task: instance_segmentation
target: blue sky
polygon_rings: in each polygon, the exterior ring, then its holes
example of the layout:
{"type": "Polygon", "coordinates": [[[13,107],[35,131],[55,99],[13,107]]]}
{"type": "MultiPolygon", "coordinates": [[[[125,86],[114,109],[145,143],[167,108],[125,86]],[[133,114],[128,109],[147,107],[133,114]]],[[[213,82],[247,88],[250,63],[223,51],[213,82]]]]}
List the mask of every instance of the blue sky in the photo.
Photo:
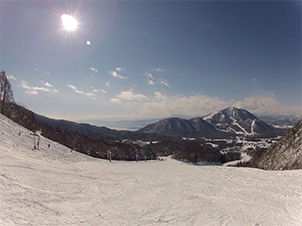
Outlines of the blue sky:
{"type": "Polygon", "coordinates": [[[43,1],[5,2],[1,1],[0,5],[1,15],[1,51],[0,66],[10,77],[16,101],[37,113],[54,118],[96,123],[100,120],[110,120],[162,118],[178,115],[190,117],[201,116],[231,106],[242,108],[258,114],[301,114],[301,2],[266,1],[188,1],[43,1]],[[78,21],[78,27],[72,31],[67,31],[63,26],[61,19],[62,14],[72,15],[78,21]]]}

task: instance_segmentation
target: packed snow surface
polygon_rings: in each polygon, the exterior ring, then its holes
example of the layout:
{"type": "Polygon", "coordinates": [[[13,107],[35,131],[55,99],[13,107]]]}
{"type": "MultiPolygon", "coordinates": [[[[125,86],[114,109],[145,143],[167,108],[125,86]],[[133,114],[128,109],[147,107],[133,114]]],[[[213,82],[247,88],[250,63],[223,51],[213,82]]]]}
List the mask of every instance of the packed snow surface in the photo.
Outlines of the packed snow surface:
{"type": "Polygon", "coordinates": [[[265,171],[256,169],[219,166],[197,166],[181,162],[168,158],[164,161],[132,162],[111,162],[83,155],[42,137],[40,143],[40,150],[33,150],[33,140],[29,131],[0,115],[0,225],[174,225],[264,225],[285,226],[302,225],[302,171],[265,171]]]}

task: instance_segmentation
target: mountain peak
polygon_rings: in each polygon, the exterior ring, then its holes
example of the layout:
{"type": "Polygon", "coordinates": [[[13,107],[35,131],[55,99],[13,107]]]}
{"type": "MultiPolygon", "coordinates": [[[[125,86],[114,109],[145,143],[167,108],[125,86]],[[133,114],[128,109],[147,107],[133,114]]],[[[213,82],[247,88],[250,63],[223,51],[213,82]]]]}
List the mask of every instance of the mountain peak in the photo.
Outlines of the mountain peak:
{"type": "Polygon", "coordinates": [[[154,133],[166,135],[171,135],[173,136],[187,134],[192,134],[196,133],[195,129],[194,128],[187,120],[180,118],[168,118],[159,121],[155,123],[149,125],[139,130],[139,132],[148,133],[154,133]]]}
{"type": "Polygon", "coordinates": [[[239,121],[239,122],[244,121],[248,119],[251,119],[254,120],[258,118],[246,110],[244,109],[239,109],[234,107],[230,107],[221,111],[222,114],[229,117],[234,120],[239,121]]]}
{"type": "Polygon", "coordinates": [[[229,112],[230,111],[239,110],[239,109],[233,106],[226,108],[229,112]]]}
{"type": "Polygon", "coordinates": [[[246,110],[233,107],[228,107],[216,113],[214,113],[204,116],[203,119],[217,128],[225,131],[237,134],[252,135],[266,133],[271,133],[273,129],[271,127],[260,120],[255,116],[246,110]]]}

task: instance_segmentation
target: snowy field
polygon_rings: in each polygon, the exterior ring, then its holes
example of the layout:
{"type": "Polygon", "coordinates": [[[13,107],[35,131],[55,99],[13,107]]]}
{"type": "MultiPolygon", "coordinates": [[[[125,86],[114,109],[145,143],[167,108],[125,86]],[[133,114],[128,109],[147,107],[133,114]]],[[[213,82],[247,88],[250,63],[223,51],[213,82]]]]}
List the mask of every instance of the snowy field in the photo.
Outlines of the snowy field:
{"type": "Polygon", "coordinates": [[[264,171],[256,169],[227,167],[223,166],[195,166],[167,158],[166,161],[128,162],[108,161],[94,158],[74,152],[69,149],[42,137],[40,143],[40,150],[33,150],[33,141],[29,131],[0,115],[0,225],[132,225],[236,225],[298,226],[302,225],[302,171],[264,171]]]}

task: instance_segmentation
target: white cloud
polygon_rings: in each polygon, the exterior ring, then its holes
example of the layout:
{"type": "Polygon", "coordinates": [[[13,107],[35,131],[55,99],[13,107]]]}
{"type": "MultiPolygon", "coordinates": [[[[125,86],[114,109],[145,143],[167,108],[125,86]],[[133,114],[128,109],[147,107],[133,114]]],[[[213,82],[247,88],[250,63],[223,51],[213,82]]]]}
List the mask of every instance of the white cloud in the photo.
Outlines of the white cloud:
{"type": "Polygon", "coordinates": [[[25,93],[31,95],[38,95],[39,93],[38,91],[50,92],[54,93],[58,93],[60,92],[56,89],[54,89],[50,83],[42,81],[40,82],[46,87],[31,86],[25,81],[21,81],[19,87],[20,87],[26,90],[25,93]]]}
{"type": "Polygon", "coordinates": [[[89,92],[85,92],[77,89],[75,86],[68,84],[67,83],[67,87],[71,88],[75,92],[79,94],[81,94],[91,98],[95,100],[96,98],[95,99],[95,94],[89,92]]]}
{"type": "Polygon", "coordinates": [[[149,79],[146,84],[150,86],[153,85],[155,85],[155,81],[154,83],[155,77],[149,72],[147,71],[142,74],[142,75],[148,78],[149,79]]]}
{"type": "Polygon", "coordinates": [[[154,95],[155,99],[160,100],[164,99],[166,96],[165,96],[159,92],[155,92],[154,95]]]}
{"type": "Polygon", "coordinates": [[[154,85],[155,84],[154,81],[150,80],[148,80],[146,84],[149,85],[154,85]]]}
{"type": "Polygon", "coordinates": [[[248,97],[241,101],[236,102],[234,106],[240,108],[245,109],[254,113],[258,113],[259,114],[267,112],[271,112],[272,113],[277,111],[279,107],[279,102],[274,93],[267,93],[267,96],[261,97],[248,97]]]}
{"type": "Polygon", "coordinates": [[[152,71],[159,72],[165,72],[167,70],[160,68],[155,68],[157,69],[152,69],[152,71]]]}
{"type": "Polygon", "coordinates": [[[132,101],[132,100],[136,100],[140,101],[144,100],[148,100],[148,97],[144,96],[146,95],[140,94],[134,94],[132,91],[132,90],[128,91],[124,91],[122,92],[118,95],[117,96],[118,98],[132,101]]]}
{"type": "Polygon", "coordinates": [[[136,103],[131,106],[127,102],[129,108],[135,112],[140,113],[136,116],[139,118],[154,118],[169,117],[172,115],[186,115],[191,117],[198,116],[202,116],[212,112],[218,111],[230,106],[236,106],[234,107],[245,109],[249,111],[254,114],[275,113],[283,111],[285,112],[284,109],[280,108],[279,101],[276,96],[272,93],[267,93],[267,95],[260,97],[248,97],[241,101],[235,101],[233,100],[227,101],[222,98],[216,97],[211,97],[204,95],[197,95],[197,94],[189,96],[180,95],[170,96],[165,95],[160,92],[155,92],[153,96],[140,103],[136,103]]]}
{"type": "Polygon", "coordinates": [[[214,111],[219,110],[228,106],[230,104],[219,98],[214,98],[203,95],[198,95],[186,96],[180,95],[170,96],[170,97],[159,92],[156,92],[152,101],[144,103],[141,107],[141,113],[140,111],[141,116],[146,115],[160,117],[168,117],[172,115],[178,114],[192,116],[201,116],[214,111]]]}
{"type": "Polygon", "coordinates": [[[147,71],[142,74],[142,75],[147,77],[148,78],[153,78],[153,75],[149,72],[147,71]]]}
{"type": "Polygon", "coordinates": [[[43,85],[48,87],[52,87],[52,85],[51,84],[47,82],[41,81],[43,85]]]}
{"type": "Polygon", "coordinates": [[[98,70],[96,68],[90,67],[90,70],[95,72],[98,73],[98,70]]]}
{"type": "Polygon", "coordinates": [[[21,80],[21,84],[18,86],[23,88],[26,89],[32,89],[30,88],[32,87],[28,86],[28,82],[22,81],[21,80]]]}
{"type": "Polygon", "coordinates": [[[16,80],[16,79],[13,75],[9,75],[8,78],[11,79],[16,80]]]}
{"type": "Polygon", "coordinates": [[[110,87],[110,86],[109,82],[106,82],[106,86],[109,87],[110,87]]]}
{"type": "MultiPolygon", "coordinates": [[[[145,95],[139,94],[133,94],[132,91],[125,91],[118,95],[117,94],[117,98],[112,99],[111,102],[119,103],[125,108],[133,112],[136,112],[135,117],[138,118],[154,118],[169,117],[172,115],[179,114],[191,116],[202,116],[211,112],[223,109],[231,105],[232,103],[226,102],[222,99],[218,98],[214,98],[202,95],[195,95],[187,97],[182,95],[170,96],[165,95],[159,92],[155,92],[153,96],[146,97],[145,95]],[[133,102],[121,102],[121,99],[131,100],[133,102]],[[136,100],[140,100],[140,102],[134,101],[136,100]]],[[[133,117],[133,115],[129,115],[129,118],[133,117]]]]}
{"type": "Polygon", "coordinates": [[[173,115],[185,115],[189,117],[203,116],[210,113],[221,110],[228,107],[233,106],[246,109],[252,113],[260,113],[269,111],[274,112],[275,109],[280,110],[279,106],[279,102],[273,93],[269,93],[262,97],[246,97],[243,101],[225,100],[223,98],[206,96],[207,95],[193,94],[189,96],[179,95],[170,96],[160,92],[154,92],[153,95],[136,94],[131,88],[130,90],[122,92],[110,100],[111,103],[118,104],[116,107],[120,107],[120,111],[115,111],[111,114],[95,117],[100,117],[123,120],[124,119],[128,119],[161,118],[171,117],[173,115]]]}
{"type": "Polygon", "coordinates": [[[116,71],[125,71],[125,68],[122,68],[116,67],[116,71]]]}
{"type": "MultiPolygon", "coordinates": [[[[150,73],[150,72],[147,71],[143,73],[142,76],[146,76],[144,77],[148,78],[148,80],[146,84],[149,85],[157,85],[155,84],[163,85],[169,87],[171,86],[169,85],[167,80],[162,78],[157,78],[150,73]]],[[[158,69],[154,69],[152,70],[156,70],[158,69]]]]}
{"type": "Polygon", "coordinates": [[[47,87],[43,87],[31,86],[27,83],[29,82],[21,81],[20,83],[22,84],[18,85],[20,87],[26,90],[25,93],[31,95],[38,95],[38,91],[51,92],[56,93],[60,92],[56,89],[53,89],[51,84],[42,81],[42,83],[47,87]]]}
{"type": "Polygon", "coordinates": [[[93,93],[97,93],[101,91],[103,93],[108,93],[106,91],[102,89],[98,90],[99,89],[95,89],[91,88],[94,89],[92,91],[93,93]]]}
{"type": "Polygon", "coordinates": [[[113,98],[109,100],[113,103],[121,103],[120,99],[118,98],[113,98]]]}
{"type": "Polygon", "coordinates": [[[26,90],[25,93],[29,95],[38,95],[38,92],[34,90],[26,90]]]}
{"type": "Polygon", "coordinates": [[[170,86],[167,81],[168,80],[164,79],[160,78],[160,84],[163,85],[167,86],[168,88],[170,86]]]}
{"type": "Polygon", "coordinates": [[[119,94],[115,97],[117,98],[112,98],[110,101],[114,103],[121,103],[121,99],[129,101],[142,101],[150,99],[146,96],[142,94],[137,94],[133,93],[133,89],[128,90],[130,91],[123,91],[119,94]]]}
{"type": "Polygon", "coordinates": [[[68,84],[67,85],[67,86],[76,91],[77,89],[75,86],[68,84]]]}
{"type": "Polygon", "coordinates": [[[114,70],[110,70],[109,72],[111,75],[112,76],[115,78],[126,79],[128,78],[126,77],[125,77],[119,74],[115,71],[114,70]]]}

